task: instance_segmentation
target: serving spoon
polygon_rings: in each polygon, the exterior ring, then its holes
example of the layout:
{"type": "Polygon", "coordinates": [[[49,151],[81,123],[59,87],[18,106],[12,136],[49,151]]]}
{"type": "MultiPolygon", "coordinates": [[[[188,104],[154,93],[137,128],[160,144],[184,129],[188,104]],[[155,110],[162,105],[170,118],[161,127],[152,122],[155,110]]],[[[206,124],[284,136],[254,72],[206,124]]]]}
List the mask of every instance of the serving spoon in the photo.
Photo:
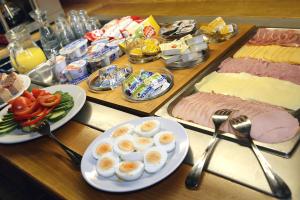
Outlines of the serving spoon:
{"type": "Polygon", "coordinates": [[[250,135],[251,126],[251,122],[246,115],[242,115],[237,117],[229,120],[230,124],[234,130],[236,135],[241,138],[248,140],[254,153],[262,168],[270,187],[274,196],[281,199],[287,199],[291,198],[291,192],[288,186],[272,169],[270,165],[264,157],[260,151],[254,143],[250,135]]]}

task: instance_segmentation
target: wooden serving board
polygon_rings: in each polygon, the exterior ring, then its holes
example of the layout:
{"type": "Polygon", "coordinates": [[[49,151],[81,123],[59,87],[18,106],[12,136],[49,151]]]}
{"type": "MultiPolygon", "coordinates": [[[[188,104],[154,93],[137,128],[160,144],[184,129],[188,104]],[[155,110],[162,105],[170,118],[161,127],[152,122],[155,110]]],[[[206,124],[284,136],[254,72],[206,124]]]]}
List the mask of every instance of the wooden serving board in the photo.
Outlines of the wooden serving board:
{"type": "MultiPolygon", "coordinates": [[[[130,102],[126,100],[122,93],[121,87],[108,91],[103,91],[96,93],[89,90],[86,80],[79,84],[86,92],[88,100],[105,105],[111,107],[133,113],[139,115],[153,115],[160,107],[177,93],[181,89],[213,62],[220,58],[234,46],[245,40],[250,33],[255,29],[255,25],[238,25],[238,34],[229,40],[221,43],[209,45],[209,57],[205,62],[201,63],[196,66],[192,68],[180,70],[170,70],[174,77],[174,85],[167,93],[162,96],[152,100],[139,102],[130,102]]],[[[164,68],[165,66],[164,62],[161,59],[156,61],[144,64],[131,64],[134,71],[138,71],[142,69],[146,70],[156,68],[164,68]]],[[[125,55],[120,58],[112,64],[121,65],[129,64],[128,57],[125,55]]],[[[90,76],[96,76],[98,72],[96,71],[90,76]]]]}

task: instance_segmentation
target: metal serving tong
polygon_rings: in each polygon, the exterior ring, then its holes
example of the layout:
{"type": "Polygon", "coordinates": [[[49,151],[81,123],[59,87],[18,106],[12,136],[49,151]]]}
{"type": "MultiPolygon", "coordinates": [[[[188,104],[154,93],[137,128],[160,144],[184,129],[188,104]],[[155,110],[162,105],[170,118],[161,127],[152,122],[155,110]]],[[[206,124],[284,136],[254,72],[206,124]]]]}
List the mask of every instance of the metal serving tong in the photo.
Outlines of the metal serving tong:
{"type": "Polygon", "coordinates": [[[38,132],[42,135],[48,136],[50,138],[54,141],[66,152],[73,162],[77,167],[80,167],[81,159],[82,161],[82,156],[77,153],[68,147],[66,146],[61,142],[58,139],[55,135],[51,133],[49,122],[45,121],[41,123],[39,127],[38,132]]]}
{"type": "Polygon", "coordinates": [[[235,131],[235,134],[239,137],[248,140],[255,155],[260,164],[269,184],[274,196],[281,199],[287,199],[291,198],[291,192],[288,186],[272,169],[270,165],[264,157],[260,151],[254,143],[250,135],[251,126],[251,122],[248,118],[247,116],[242,115],[235,118],[233,118],[229,120],[230,124],[235,131]]]}
{"type": "Polygon", "coordinates": [[[232,112],[232,110],[224,109],[220,109],[222,110],[218,110],[213,114],[212,119],[215,127],[215,131],[214,132],[213,137],[206,148],[200,159],[196,162],[186,178],[185,183],[186,187],[190,189],[197,189],[200,183],[202,172],[207,165],[209,159],[217,142],[220,139],[217,137],[219,130],[220,126],[227,120],[232,112]]]}

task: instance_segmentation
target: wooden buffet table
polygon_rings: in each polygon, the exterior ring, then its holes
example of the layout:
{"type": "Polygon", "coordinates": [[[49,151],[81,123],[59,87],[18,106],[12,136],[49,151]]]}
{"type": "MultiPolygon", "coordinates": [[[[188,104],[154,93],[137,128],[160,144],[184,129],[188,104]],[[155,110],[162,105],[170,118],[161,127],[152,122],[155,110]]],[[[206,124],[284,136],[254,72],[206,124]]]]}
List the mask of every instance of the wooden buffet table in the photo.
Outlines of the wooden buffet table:
{"type": "MultiPolygon", "coordinates": [[[[251,34],[255,27],[252,25],[247,25],[243,24],[238,26],[239,30],[238,34],[229,40],[221,43],[209,45],[209,55],[208,59],[204,62],[192,68],[181,70],[170,70],[174,77],[174,86],[167,93],[160,97],[152,100],[140,102],[130,102],[122,96],[121,86],[115,89],[110,91],[103,91],[96,93],[89,91],[86,81],[79,84],[87,93],[87,99],[92,101],[106,105],[118,109],[122,109],[128,112],[133,112],[142,115],[152,115],[166,102],[170,99],[193,79],[197,76],[206,68],[213,62],[221,57],[232,48],[241,42],[244,41],[248,34],[251,34]]],[[[138,71],[142,69],[146,70],[150,68],[161,68],[166,67],[164,63],[161,59],[156,61],[144,64],[131,64],[134,71],[138,71]]],[[[128,58],[126,55],[113,62],[116,64],[121,66],[129,63],[128,58]]],[[[93,75],[95,76],[99,72],[95,72],[93,75]]]]}
{"type": "MultiPolygon", "coordinates": [[[[5,161],[5,165],[26,175],[43,187],[47,191],[59,198],[68,199],[179,199],[261,199],[272,199],[269,196],[212,174],[205,173],[200,189],[196,191],[192,191],[185,188],[184,180],[191,166],[182,163],[179,168],[167,178],[151,187],[139,191],[123,194],[116,194],[99,191],[87,184],[81,175],[80,170],[75,167],[63,150],[47,138],[43,137],[35,140],[20,144],[8,145],[0,145],[0,160],[5,161]]],[[[88,92],[85,81],[81,85],[87,92],[87,99],[95,102],[107,105],[114,108],[134,111],[140,114],[147,115],[151,115],[161,106],[204,70],[211,63],[222,56],[237,43],[242,42],[244,37],[255,28],[251,25],[240,25],[238,35],[226,42],[214,45],[210,45],[210,56],[207,61],[194,68],[183,70],[172,70],[175,78],[174,86],[166,95],[148,102],[136,103],[130,103],[122,98],[120,89],[101,94],[88,92]]],[[[74,121],[71,121],[55,132],[59,139],[78,153],[83,154],[88,145],[102,132],[74,121]]],[[[134,65],[136,69],[143,68],[147,68],[147,65],[154,65],[161,68],[165,65],[159,60],[152,63],[141,65],[134,65]]],[[[125,56],[115,62],[116,64],[127,62],[127,57],[125,56]]]]}
{"type": "MultiPolygon", "coordinates": [[[[205,173],[200,189],[196,191],[192,191],[185,188],[184,181],[187,174],[191,166],[182,163],[177,170],[167,178],[151,187],[135,192],[120,194],[116,194],[104,192],[95,189],[87,184],[81,175],[80,170],[73,166],[73,165],[63,150],[47,138],[43,137],[35,140],[20,144],[10,145],[0,145],[0,159],[6,160],[10,168],[16,168],[30,177],[44,187],[48,191],[59,198],[80,200],[81,199],[162,199],[166,200],[170,199],[174,200],[189,199],[222,199],[226,200],[243,199],[255,200],[264,199],[273,199],[264,194],[227,180],[211,174],[205,173]]],[[[72,121],[55,132],[59,139],[71,148],[81,154],[83,153],[91,141],[97,137],[101,132],[76,122],[72,121]]]]}

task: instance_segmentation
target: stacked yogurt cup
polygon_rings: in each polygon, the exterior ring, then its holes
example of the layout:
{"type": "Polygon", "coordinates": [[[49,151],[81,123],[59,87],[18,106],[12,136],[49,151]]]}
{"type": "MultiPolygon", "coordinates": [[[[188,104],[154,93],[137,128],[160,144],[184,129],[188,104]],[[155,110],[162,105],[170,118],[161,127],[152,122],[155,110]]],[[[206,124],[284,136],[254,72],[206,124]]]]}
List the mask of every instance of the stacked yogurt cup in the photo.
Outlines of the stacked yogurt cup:
{"type": "Polygon", "coordinates": [[[175,40],[171,42],[165,43],[160,44],[161,53],[161,57],[162,57],[167,67],[174,68],[192,67],[196,64],[204,61],[206,57],[208,49],[208,46],[204,39],[203,35],[199,35],[193,36],[189,34],[183,37],[178,40],[175,40]]]}

